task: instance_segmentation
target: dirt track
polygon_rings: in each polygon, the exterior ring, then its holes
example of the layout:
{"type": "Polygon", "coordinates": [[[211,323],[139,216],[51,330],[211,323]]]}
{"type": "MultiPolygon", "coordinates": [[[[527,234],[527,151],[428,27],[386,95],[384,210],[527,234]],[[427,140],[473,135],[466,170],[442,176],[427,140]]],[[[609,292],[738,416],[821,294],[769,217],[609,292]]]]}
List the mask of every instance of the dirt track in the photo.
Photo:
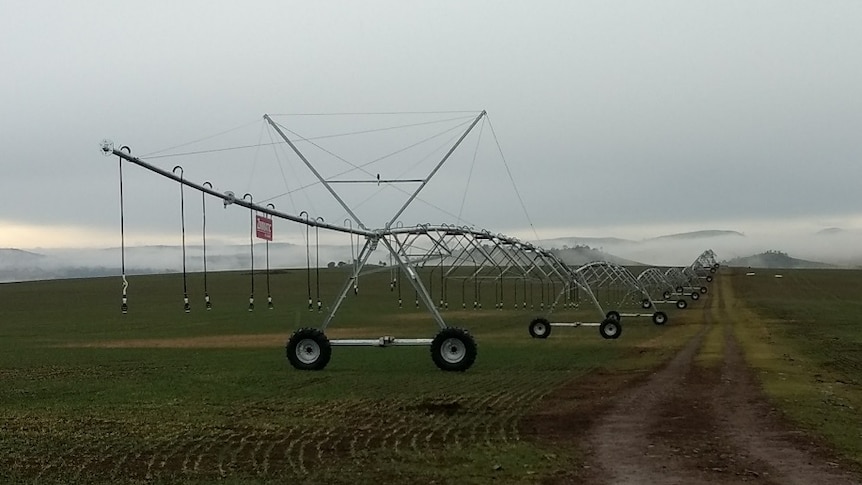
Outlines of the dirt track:
{"type": "Polygon", "coordinates": [[[550,481],[558,483],[634,484],[754,483],[771,484],[861,484],[862,478],[841,469],[837,461],[783,421],[767,403],[736,339],[725,299],[733,301],[732,288],[725,282],[715,286],[703,309],[705,325],[663,368],[647,376],[631,377],[600,375],[589,381],[574,384],[572,389],[563,389],[548,398],[546,409],[553,410],[534,417],[530,425],[536,434],[552,440],[576,442],[587,455],[587,466],[562,473],[550,481]],[[719,366],[698,365],[695,360],[707,334],[714,325],[720,325],[724,340],[722,360],[719,366]],[[594,397],[588,404],[566,405],[586,393],[594,397]],[[584,419],[585,413],[598,417],[584,419]]]}

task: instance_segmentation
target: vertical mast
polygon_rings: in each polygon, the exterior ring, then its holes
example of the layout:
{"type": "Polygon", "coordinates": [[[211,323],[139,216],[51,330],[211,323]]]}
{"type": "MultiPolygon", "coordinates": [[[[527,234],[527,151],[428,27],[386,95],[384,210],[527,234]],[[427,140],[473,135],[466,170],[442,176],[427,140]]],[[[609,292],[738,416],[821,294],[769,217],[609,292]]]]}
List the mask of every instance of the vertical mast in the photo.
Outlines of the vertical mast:
{"type": "Polygon", "coordinates": [[[423,181],[420,185],[386,225],[386,227],[390,227],[407,208],[413,201],[457,148],[476,125],[487,113],[484,109],[472,122],[470,125],[457,141],[423,181]]]}
{"type": "Polygon", "coordinates": [[[290,139],[285,134],[275,122],[270,118],[268,114],[264,114],[264,118],[290,147],[337,201],[342,207],[357,224],[362,229],[368,230],[358,217],[341,198],[330,185],[298,149],[290,139]]]}

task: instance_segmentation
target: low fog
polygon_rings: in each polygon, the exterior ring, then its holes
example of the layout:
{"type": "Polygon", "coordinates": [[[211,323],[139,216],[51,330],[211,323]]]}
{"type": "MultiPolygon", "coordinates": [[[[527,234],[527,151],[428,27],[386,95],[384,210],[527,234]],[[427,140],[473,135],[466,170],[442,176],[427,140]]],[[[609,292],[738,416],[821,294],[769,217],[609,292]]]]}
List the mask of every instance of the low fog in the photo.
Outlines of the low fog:
{"type": "Polygon", "coordinates": [[[606,252],[650,265],[661,266],[678,266],[691,264],[704,250],[711,249],[715,252],[719,261],[728,261],[736,258],[750,256],[772,250],[783,252],[794,258],[825,263],[841,267],[855,267],[862,266],[862,247],[859,243],[862,233],[854,231],[842,231],[830,234],[807,234],[739,235],[726,235],[715,237],[686,239],[660,238],[631,243],[607,244],[601,248],[606,252]]]}
{"type": "MultiPolygon", "coordinates": [[[[748,235],[729,231],[717,236],[699,237],[695,234],[683,234],[639,240],[567,237],[541,241],[542,246],[549,249],[586,245],[608,254],[652,266],[688,266],[706,249],[712,249],[720,262],[772,251],[781,251],[794,258],[825,263],[842,268],[862,268],[862,247],[859,243],[861,231],[832,230],[814,234],[791,233],[767,235],[748,235]]],[[[121,253],[120,248],[98,249],[37,249],[25,250],[0,250],[0,282],[63,278],[120,275],[121,253]]],[[[319,248],[312,244],[271,243],[269,247],[269,265],[271,269],[286,268],[325,267],[331,264],[350,264],[359,248],[348,244],[321,244],[319,248]]],[[[127,274],[142,274],[180,272],[183,266],[182,246],[134,246],[126,249],[125,262],[127,274]]],[[[248,270],[251,253],[248,245],[219,245],[207,246],[207,270],[214,271],[248,270]]],[[[190,273],[203,271],[203,246],[190,244],[186,249],[186,268],[190,273]]],[[[259,242],[254,245],[254,268],[262,271],[266,266],[266,243],[259,242]]],[[[391,263],[387,253],[379,248],[369,259],[369,264],[391,263]]]]}

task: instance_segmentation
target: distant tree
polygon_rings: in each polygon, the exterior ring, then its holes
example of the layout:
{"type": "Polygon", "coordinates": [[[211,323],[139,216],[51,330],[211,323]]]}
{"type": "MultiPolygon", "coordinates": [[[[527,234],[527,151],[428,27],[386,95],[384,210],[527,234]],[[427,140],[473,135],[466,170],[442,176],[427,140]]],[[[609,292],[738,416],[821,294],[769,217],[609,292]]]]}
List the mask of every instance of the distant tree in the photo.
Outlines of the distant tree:
{"type": "MultiPolygon", "coordinates": [[[[331,261],[327,264],[327,268],[334,268],[336,265],[336,263],[332,261],[331,261]]],[[[339,265],[340,267],[342,263],[339,263],[339,265]]]]}

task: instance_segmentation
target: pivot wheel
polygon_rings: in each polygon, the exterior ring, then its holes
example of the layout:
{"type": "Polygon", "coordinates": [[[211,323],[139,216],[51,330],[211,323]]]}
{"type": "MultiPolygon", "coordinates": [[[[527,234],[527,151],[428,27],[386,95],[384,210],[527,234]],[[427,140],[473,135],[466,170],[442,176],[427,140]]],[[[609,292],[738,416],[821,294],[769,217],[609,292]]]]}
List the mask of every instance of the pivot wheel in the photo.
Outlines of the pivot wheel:
{"type": "Polygon", "coordinates": [[[707,287],[703,286],[705,287],[700,287],[700,293],[705,294],[709,291],[708,290],[707,287]]]}
{"type": "Polygon", "coordinates": [[[695,292],[692,292],[690,296],[693,301],[697,301],[700,297],[699,293],[695,292]]]}
{"type": "Polygon", "coordinates": [[[464,371],[471,367],[476,358],[477,352],[477,347],[474,339],[467,331],[459,328],[449,327],[440,331],[432,341],[430,350],[432,359],[437,367],[445,371],[464,371]]]}
{"type": "Polygon", "coordinates": [[[616,319],[608,318],[600,324],[599,329],[601,336],[606,339],[617,339],[620,335],[622,331],[622,327],[620,321],[616,319]]]}
{"type": "Polygon", "coordinates": [[[672,296],[670,291],[665,291],[663,294],[663,299],[666,300],[670,299],[671,297],[672,296]]]}
{"type": "Polygon", "coordinates": [[[642,308],[644,309],[648,309],[652,307],[652,302],[648,299],[643,299],[642,302],[642,308]]]}
{"type": "Polygon", "coordinates": [[[331,357],[331,346],[329,340],[321,330],[314,328],[302,328],[295,331],[289,339],[286,345],[286,355],[291,365],[295,368],[301,370],[322,370],[328,363],[331,357]]]}
{"type": "Polygon", "coordinates": [[[551,331],[551,327],[550,323],[547,319],[543,318],[536,318],[530,323],[529,328],[529,332],[532,337],[535,338],[545,339],[550,335],[551,331]]]}
{"type": "Polygon", "coordinates": [[[707,275],[706,277],[706,281],[708,282],[712,282],[713,281],[713,277],[711,275],[707,275]]]}
{"type": "Polygon", "coordinates": [[[676,301],[676,307],[679,309],[684,309],[687,307],[687,303],[686,300],[682,299],[676,301]]]}
{"type": "Polygon", "coordinates": [[[654,324],[657,325],[663,325],[667,322],[668,318],[666,314],[664,312],[658,311],[653,314],[652,319],[654,324]]]}
{"type": "Polygon", "coordinates": [[[615,320],[613,321],[619,322],[621,318],[620,313],[616,311],[612,310],[606,313],[606,320],[615,320]]]}

